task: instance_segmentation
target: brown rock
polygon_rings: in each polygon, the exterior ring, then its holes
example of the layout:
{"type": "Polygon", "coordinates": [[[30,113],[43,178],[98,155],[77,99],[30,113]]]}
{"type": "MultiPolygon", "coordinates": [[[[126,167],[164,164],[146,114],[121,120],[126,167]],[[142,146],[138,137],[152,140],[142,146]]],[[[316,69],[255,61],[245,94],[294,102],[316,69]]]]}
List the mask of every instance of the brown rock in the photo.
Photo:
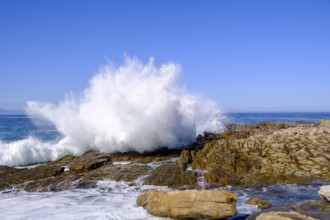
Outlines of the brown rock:
{"type": "Polygon", "coordinates": [[[197,218],[220,219],[227,218],[236,215],[237,211],[235,207],[236,201],[236,196],[230,192],[222,190],[218,191],[200,190],[202,191],[174,191],[170,192],[150,190],[139,196],[137,200],[137,204],[144,207],[149,213],[156,216],[174,218],[197,218]]]}
{"type": "Polygon", "coordinates": [[[270,211],[272,212],[267,212],[263,213],[256,217],[256,220],[318,220],[318,219],[295,212],[289,211],[291,212],[280,212],[270,211]]]}
{"type": "Polygon", "coordinates": [[[97,152],[92,151],[85,154],[79,157],[77,157],[73,159],[69,162],[69,169],[74,172],[87,172],[96,169],[100,167],[111,163],[111,158],[110,154],[108,154],[97,152]]]}
{"type": "Polygon", "coordinates": [[[330,203],[326,201],[318,200],[305,200],[307,201],[302,201],[295,204],[291,207],[296,211],[301,212],[328,212],[329,217],[330,215],[330,203]]]}
{"type": "Polygon", "coordinates": [[[144,180],[144,184],[163,186],[168,186],[174,188],[182,187],[193,188],[197,186],[197,178],[198,176],[196,172],[186,171],[182,170],[178,164],[170,162],[163,164],[151,171],[150,175],[144,180]]]}
{"type": "Polygon", "coordinates": [[[223,133],[218,135],[221,139],[205,143],[204,147],[196,152],[195,156],[184,160],[189,154],[185,151],[182,156],[182,160],[186,162],[190,160],[192,168],[206,170],[205,179],[214,184],[222,184],[228,181],[231,185],[240,186],[263,185],[279,183],[294,183],[313,180],[314,179],[322,179],[326,181],[330,181],[330,150],[329,146],[330,140],[330,130],[322,127],[307,127],[297,126],[275,123],[262,123],[258,125],[232,125],[227,133],[223,133]],[[242,132],[249,133],[251,135],[242,135],[242,132]]]}
{"type": "Polygon", "coordinates": [[[271,204],[268,202],[258,198],[250,198],[246,203],[251,205],[255,205],[262,209],[266,209],[271,207],[271,204]]]}

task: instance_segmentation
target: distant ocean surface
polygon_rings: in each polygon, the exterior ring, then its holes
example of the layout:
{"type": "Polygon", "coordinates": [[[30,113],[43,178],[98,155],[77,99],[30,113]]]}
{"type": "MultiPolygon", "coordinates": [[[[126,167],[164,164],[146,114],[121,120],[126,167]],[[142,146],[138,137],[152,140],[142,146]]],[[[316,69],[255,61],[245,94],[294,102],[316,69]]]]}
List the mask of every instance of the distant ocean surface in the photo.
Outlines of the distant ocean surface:
{"type": "MultiPolygon", "coordinates": [[[[8,142],[20,140],[28,137],[33,136],[45,141],[55,140],[60,138],[61,134],[58,133],[53,125],[46,121],[40,118],[34,117],[32,118],[26,115],[21,114],[19,115],[0,115],[0,140],[3,141],[8,142]]],[[[245,124],[256,124],[262,122],[277,122],[294,124],[298,122],[318,123],[324,119],[330,119],[330,112],[324,113],[304,113],[298,112],[300,113],[227,113],[224,122],[226,124],[234,123],[245,124]]]]}
{"type": "MultiPolygon", "coordinates": [[[[98,187],[94,189],[72,190],[60,192],[49,192],[45,193],[35,192],[19,192],[14,190],[10,192],[0,192],[0,219],[98,219],[146,219],[155,220],[164,218],[157,218],[150,215],[142,208],[136,205],[136,197],[148,189],[161,189],[169,190],[165,187],[147,186],[137,182],[137,186],[131,186],[123,182],[117,182],[109,180],[98,181],[98,187]]],[[[319,197],[317,193],[319,186],[325,183],[316,181],[309,184],[299,185],[293,184],[277,185],[266,187],[259,189],[236,189],[229,187],[224,188],[235,193],[238,197],[237,206],[238,210],[241,215],[248,214],[257,210],[255,206],[245,204],[247,198],[256,196],[269,201],[274,205],[286,205],[295,202],[307,199],[318,199],[319,197]]],[[[34,137],[45,142],[54,142],[61,139],[62,135],[58,133],[54,126],[45,120],[38,118],[31,118],[25,115],[0,115],[0,144],[3,149],[10,148],[14,142],[22,149],[19,143],[16,142],[30,137],[34,137]]],[[[280,122],[293,124],[299,121],[315,123],[319,123],[323,119],[330,119],[330,113],[227,113],[223,123],[227,124],[234,123],[253,124],[263,122],[280,122]]]]}
{"type": "Polygon", "coordinates": [[[252,124],[256,124],[262,122],[276,122],[294,124],[297,122],[318,123],[320,122],[320,120],[326,119],[330,119],[330,112],[316,113],[311,112],[305,113],[299,112],[295,113],[292,112],[288,113],[230,113],[226,114],[227,118],[226,123],[252,124]]]}

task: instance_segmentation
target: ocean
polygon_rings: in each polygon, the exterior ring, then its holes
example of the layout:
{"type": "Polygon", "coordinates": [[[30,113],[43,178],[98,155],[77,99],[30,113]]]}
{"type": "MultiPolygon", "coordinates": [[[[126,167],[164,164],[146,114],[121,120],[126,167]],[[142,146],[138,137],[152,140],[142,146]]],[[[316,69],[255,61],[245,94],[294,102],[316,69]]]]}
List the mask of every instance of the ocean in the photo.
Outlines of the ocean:
{"type": "MultiPolygon", "coordinates": [[[[0,192],[0,219],[113,219],[163,219],[149,215],[143,208],[136,206],[136,200],[137,196],[146,190],[151,189],[171,190],[165,187],[143,185],[143,182],[138,182],[133,186],[123,182],[117,182],[110,180],[98,181],[98,186],[93,189],[81,189],[58,192],[35,192],[13,191],[0,192]]],[[[28,165],[29,161],[33,163],[41,162],[53,159],[47,155],[40,153],[44,147],[48,149],[57,148],[57,143],[63,138],[63,134],[57,131],[56,127],[48,121],[37,117],[32,117],[25,115],[0,115],[0,165],[28,165]],[[32,154],[29,150],[30,145],[34,150],[38,149],[36,157],[25,157],[24,154],[32,154]],[[16,160],[20,161],[24,164],[16,163],[16,160]],[[37,143],[38,148],[34,148],[37,143]]],[[[304,185],[290,184],[269,186],[261,189],[236,189],[229,186],[224,188],[233,192],[238,196],[237,207],[240,215],[249,214],[257,210],[255,206],[244,204],[249,197],[257,196],[268,200],[274,205],[285,205],[302,200],[309,199],[319,199],[317,192],[320,186],[326,183],[315,181],[304,185]]],[[[323,119],[330,119],[330,113],[228,113],[223,116],[224,124],[237,123],[252,124],[262,122],[280,122],[293,124],[300,121],[312,123],[318,123],[323,119]]],[[[62,154],[68,154],[71,152],[66,151],[62,154]]],[[[59,153],[57,157],[62,156],[59,153]]]]}

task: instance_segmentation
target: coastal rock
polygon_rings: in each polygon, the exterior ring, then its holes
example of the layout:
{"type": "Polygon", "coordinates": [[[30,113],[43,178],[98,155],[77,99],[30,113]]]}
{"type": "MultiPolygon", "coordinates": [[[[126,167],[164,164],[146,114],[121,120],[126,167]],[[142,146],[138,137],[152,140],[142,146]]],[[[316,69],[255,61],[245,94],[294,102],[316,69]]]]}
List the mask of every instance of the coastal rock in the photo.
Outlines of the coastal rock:
{"type": "Polygon", "coordinates": [[[326,128],[330,129],[330,120],[321,120],[320,125],[320,127],[326,128]]]}
{"type": "Polygon", "coordinates": [[[258,198],[250,198],[246,203],[251,205],[255,205],[262,209],[266,209],[271,207],[271,204],[268,202],[258,198]]]}
{"type": "Polygon", "coordinates": [[[4,182],[8,184],[14,184],[23,183],[29,181],[33,181],[39,179],[44,179],[56,176],[61,174],[64,170],[64,168],[60,166],[56,165],[41,165],[30,169],[18,169],[17,168],[15,172],[5,173],[1,173],[0,175],[0,179],[4,182]]]}
{"type": "Polygon", "coordinates": [[[189,188],[195,188],[197,185],[197,178],[198,176],[196,172],[193,172],[182,170],[178,164],[173,162],[166,162],[152,170],[148,177],[145,178],[144,183],[149,185],[168,186],[174,188],[178,188],[182,187],[189,188]]]}
{"type": "MultiPolygon", "coordinates": [[[[207,170],[204,176],[207,182],[215,184],[225,185],[229,183],[236,186],[260,186],[278,183],[294,183],[319,179],[330,181],[330,150],[329,146],[330,140],[330,130],[322,127],[305,127],[288,125],[275,123],[267,124],[262,123],[258,125],[232,125],[227,132],[219,134],[220,139],[205,143],[204,147],[196,152],[194,157],[187,158],[185,162],[192,162],[185,166],[191,166],[195,169],[207,170]]],[[[190,155],[186,151],[182,157],[183,158],[190,155]]]]}
{"type": "Polygon", "coordinates": [[[322,186],[318,192],[319,195],[324,199],[330,202],[330,185],[326,185],[328,186],[322,186]]]}
{"type": "Polygon", "coordinates": [[[291,212],[276,212],[272,211],[270,212],[266,212],[256,217],[256,220],[318,220],[318,219],[295,212],[289,211],[291,212]]]}
{"type": "Polygon", "coordinates": [[[314,200],[305,200],[292,205],[292,207],[295,211],[302,212],[325,212],[329,213],[326,215],[330,216],[330,203],[326,201],[314,200]]]}
{"type": "MultiPolygon", "coordinates": [[[[74,172],[87,172],[96,169],[100,167],[111,163],[111,158],[110,154],[108,154],[97,152],[89,152],[79,157],[73,158],[75,159],[70,160],[69,165],[69,169],[74,172]]],[[[64,159],[60,160],[63,161],[63,160],[64,159]]]]}
{"type": "Polygon", "coordinates": [[[137,200],[137,204],[144,207],[148,212],[148,213],[156,216],[174,218],[197,218],[220,219],[227,218],[235,215],[237,211],[235,206],[236,202],[236,196],[230,192],[222,190],[218,191],[200,190],[202,191],[173,191],[169,192],[163,191],[150,190],[139,196],[137,200]]]}

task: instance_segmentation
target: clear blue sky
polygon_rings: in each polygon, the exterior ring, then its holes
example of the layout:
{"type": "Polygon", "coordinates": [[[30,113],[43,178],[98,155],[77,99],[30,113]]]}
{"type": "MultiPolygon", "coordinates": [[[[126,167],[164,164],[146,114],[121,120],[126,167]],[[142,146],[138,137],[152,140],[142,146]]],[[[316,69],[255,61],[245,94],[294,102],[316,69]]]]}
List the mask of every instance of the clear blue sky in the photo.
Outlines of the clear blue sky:
{"type": "Polygon", "coordinates": [[[9,109],[23,109],[27,100],[33,100],[57,102],[63,99],[65,93],[70,91],[78,93],[86,87],[89,80],[98,67],[109,59],[118,64],[122,64],[124,52],[145,61],[151,56],[155,57],[156,64],[172,61],[182,64],[184,80],[188,88],[214,100],[226,111],[330,111],[330,0],[216,0],[212,1],[164,0],[115,1],[40,0],[0,0],[0,108],[9,109]]]}

